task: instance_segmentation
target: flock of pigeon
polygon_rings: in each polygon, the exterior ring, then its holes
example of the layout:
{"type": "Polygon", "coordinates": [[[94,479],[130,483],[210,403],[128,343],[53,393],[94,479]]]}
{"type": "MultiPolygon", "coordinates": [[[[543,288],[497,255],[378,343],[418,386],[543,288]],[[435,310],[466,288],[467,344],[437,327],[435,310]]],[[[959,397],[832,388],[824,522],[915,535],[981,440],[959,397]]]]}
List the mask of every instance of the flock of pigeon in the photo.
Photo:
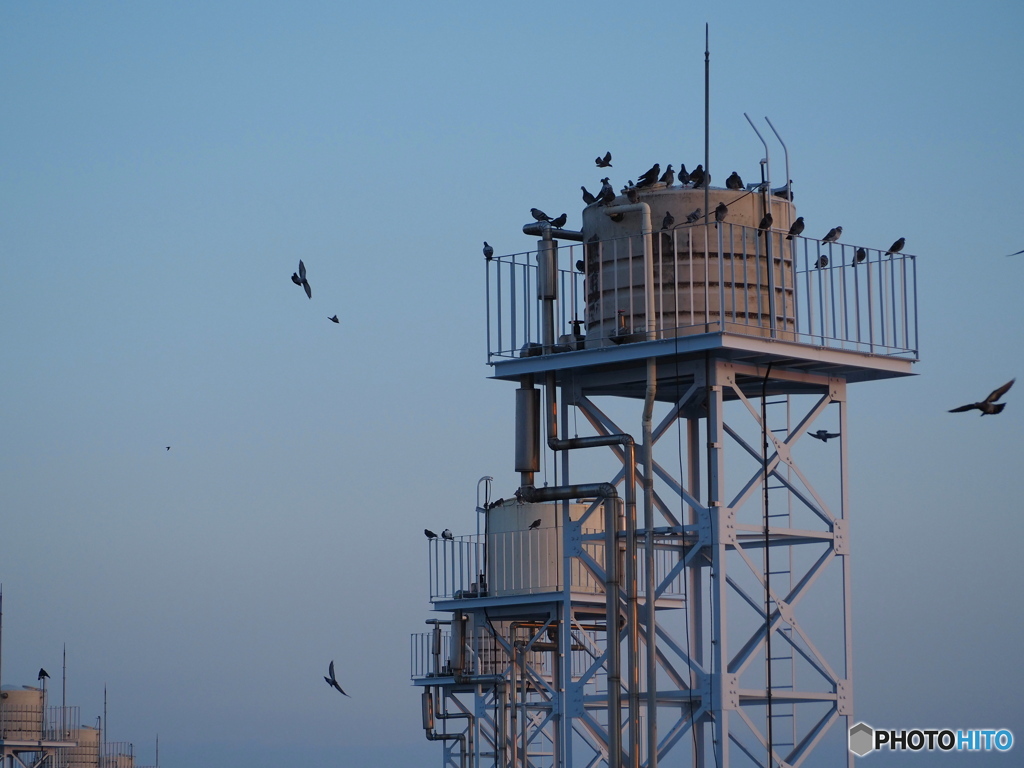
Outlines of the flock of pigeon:
{"type": "MultiPolygon", "coordinates": [[[[447,528],[441,533],[440,538],[449,541],[454,541],[454,534],[447,528]]],[[[438,534],[429,529],[424,528],[424,534],[428,540],[433,540],[438,538],[438,534]]],[[[529,530],[535,530],[539,528],[542,522],[542,519],[535,519],[528,527],[529,530]]]]}
{"type": "MultiPolygon", "coordinates": [[[[301,258],[299,262],[298,272],[293,272],[291,279],[294,284],[303,288],[308,298],[311,299],[312,297],[311,287],[307,279],[305,266],[301,258]]],[[[334,316],[327,318],[331,321],[337,324],[341,323],[336,313],[334,316]]]]}

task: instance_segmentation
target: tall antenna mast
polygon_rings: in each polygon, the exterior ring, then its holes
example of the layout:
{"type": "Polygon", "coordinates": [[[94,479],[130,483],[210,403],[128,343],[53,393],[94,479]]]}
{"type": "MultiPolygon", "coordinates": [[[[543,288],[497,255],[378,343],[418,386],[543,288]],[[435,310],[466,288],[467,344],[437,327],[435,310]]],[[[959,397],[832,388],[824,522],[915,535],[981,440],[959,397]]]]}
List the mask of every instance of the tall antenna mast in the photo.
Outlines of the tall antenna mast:
{"type": "Polygon", "coordinates": [[[66,674],[67,670],[66,657],[66,643],[64,643],[63,650],[63,660],[62,683],[62,709],[66,707],[66,674]]]}
{"type": "Polygon", "coordinates": [[[709,42],[709,23],[705,24],[705,65],[704,88],[704,168],[705,175],[704,186],[704,211],[705,223],[709,222],[709,190],[710,174],[709,151],[709,75],[710,65],[709,42]]]}
{"type": "Polygon", "coordinates": [[[2,584],[0,584],[0,688],[2,688],[2,647],[3,625],[3,595],[2,584]]]}

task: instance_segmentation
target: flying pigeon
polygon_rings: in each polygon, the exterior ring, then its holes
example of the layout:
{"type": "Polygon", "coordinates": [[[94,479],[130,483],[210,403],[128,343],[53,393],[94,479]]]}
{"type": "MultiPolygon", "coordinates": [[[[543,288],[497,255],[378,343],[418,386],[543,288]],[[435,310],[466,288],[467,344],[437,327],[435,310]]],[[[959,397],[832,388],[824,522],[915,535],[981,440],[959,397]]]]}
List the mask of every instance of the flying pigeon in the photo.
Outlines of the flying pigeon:
{"type": "Polygon", "coordinates": [[[291,276],[292,282],[304,288],[307,297],[311,299],[311,288],[306,277],[306,270],[303,262],[300,258],[299,265],[299,270],[291,276]]]}
{"type": "Polygon", "coordinates": [[[744,186],[741,178],[735,170],[726,180],[726,188],[733,190],[741,190],[744,186]]]}
{"type": "Polygon", "coordinates": [[[686,221],[689,225],[693,223],[700,219],[703,215],[702,209],[698,207],[694,211],[687,215],[686,221]]]}
{"type": "Polygon", "coordinates": [[[829,230],[825,237],[822,239],[822,243],[829,243],[836,242],[841,235],[843,230],[842,226],[838,226],[829,230]]]}
{"type": "Polygon", "coordinates": [[[582,199],[586,205],[590,205],[597,202],[597,198],[586,189],[585,186],[581,186],[582,193],[582,199]]]}
{"type": "Polygon", "coordinates": [[[664,183],[668,186],[672,186],[675,179],[675,173],[672,168],[672,164],[669,164],[664,174],[660,177],[659,181],[664,183]]]}
{"type": "Polygon", "coordinates": [[[804,231],[805,225],[803,217],[798,217],[794,222],[789,231],[786,238],[787,240],[791,240],[796,236],[800,235],[804,231]]]}
{"type": "Polygon", "coordinates": [[[328,685],[337,690],[342,694],[348,697],[350,696],[341,687],[337,681],[335,675],[335,667],[333,659],[329,666],[329,676],[325,676],[324,678],[328,685]]]}
{"type": "Polygon", "coordinates": [[[577,270],[582,273],[585,272],[585,261],[581,259],[576,261],[575,266],[577,270]]]}
{"type": "Polygon", "coordinates": [[[492,260],[494,252],[493,247],[489,245],[487,241],[484,241],[483,248],[483,254],[487,260],[492,260]]]}
{"type": "Polygon", "coordinates": [[[841,433],[831,433],[824,429],[820,429],[815,432],[808,432],[807,434],[811,437],[826,443],[829,439],[839,437],[841,433]]]}
{"type": "Polygon", "coordinates": [[[40,668],[37,678],[39,680],[40,680],[51,677],[49,675],[44,668],[40,668]]]}
{"type": "Polygon", "coordinates": [[[172,448],[170,446],[166,446],[166,450],[168,451],[172,448]]]}
{"type": "Polygon", "coordinates": [[[550,222],[553,227],[558,228],[563,228],[567,221],[567,215],[568,214],[564,213],[559,216],[550,222]]]}
{"type": "Polygon", "coordinates": [[[703,186],[707,180],[702,164],[699,164],[689,176],[688,180],[695,188],[703,186]]]}
{"type": "Polygon", "coordinates": [[[536,208],[531,208],[530,212],[532,217],[537,221],[540,222],[550,221],[550,217],[542,211],[536,208]]]}
{"type": "Polygon", "coordinates": [[[660,169],[660,164],[655,163],[650,169],[638,178],[636,186],[639,188],[650,186],[659,178],[661,172],[660,169]]]}
{"type": "Polygon", "coordinates": [[[962,406],[950,410],[949,413],[963,412],[974,409],[981,410],[981,416],[998,414],[1004,409],[1006,404],[997,402],[1011,387],[1015,383],[1015,378],[1011,380],[989,394],[983,401],[962,406]]]}
{"type": "Polygon", "coordinates": [[[666,230],[672,228],[674,224],[674,218],[670,212],[666,211],[666,213],[662,223],[662,230],[666,230]]]}
{"type": "Polygon", "coordinates": [[[612,167],[611,162],[612,156],[610,152],[607,152],[603,158],[599,157],[595,159],[596,164],[598,168],[612,167]]]}
{"type": "Polygon", "coordinates": [[[764,232],[769,231],[771,227],[773,222],[773,218],[771,212],[765,214],[758,226],[759,232],[764,232]]]}
{"type": "Polygon", "coordinates": [[[867,253],[866,249],[861,247],[856,249],[853,264],[850,266],[855,266],[860,263],[864,262],[867,258],[867,253]]]}
{"type": "Polygon", "coordinates": [[[905,244],[905,238],[901,237],[894,242],[888,251],[885,255],[891,257],[895,254],[897,254],[901,251],[905,244]]]}
{"type": "Polygon", "coordinates": [[[822,254],[815,262],[814,266],[819,269],[828,265],[829,261],[826,255],[822,254]]]}
{"type": "Polygon", "coordinates": [[[331,321],[337,324],[341,322],[340,321],[336,313],[334,316],[327,318],[331,321]]]}
{"type": "Polygon", "coordinates": [[[455,538],[450,530],[446,528],[442,532],[441,537],[442,539],[451,541],[455,538]]]}
{"type": "Polygon", "coordinates": [[[432,531],[428,529],[424,529],[424,533],[427,538],[431,540],[435,539],[437,538],[437,534],[432,531]]]}
{"type": "Polygon", "coordinates": [[[529,527],[530,530],[534,530],[540,527],[542,520],[543,519],[537,519],[531,523],[529,527]]]}
{"type": "Polygon", "coordinates": [[[720,202],[715,210],[715,218],[716,222],[723,222],[728,214],[728,206],[724,202],[720,202]]]}
{"type": "Polygon", "coordinates": [[[1010,257],[1022,254],[1024,254],[1024,249],[1020,251],[1006,255],[1006,257],[1010,257]]]}

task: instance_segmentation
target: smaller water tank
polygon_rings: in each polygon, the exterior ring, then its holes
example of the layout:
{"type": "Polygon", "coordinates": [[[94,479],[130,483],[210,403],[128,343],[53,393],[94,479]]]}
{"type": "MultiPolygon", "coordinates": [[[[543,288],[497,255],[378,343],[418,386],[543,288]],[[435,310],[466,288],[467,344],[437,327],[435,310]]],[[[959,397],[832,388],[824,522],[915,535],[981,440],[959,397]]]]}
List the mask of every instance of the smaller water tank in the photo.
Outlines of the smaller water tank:
{"type": "Polygon", "coordinates": [[[100,740],[100,732],[97,728],[83,727],[79,729],[71,730],[69,740],[77,742],[77,746],[68,749],[64,752],[66,759],[65,768],[99,768],[100,740]]]}
{"type": "Polygon", "coordinates": [[[9,740],[36,741],[41,740],[43,735],[43,690],[27,686],[19,689],[6,689],[0,692],[0,737],[9,740]]]}

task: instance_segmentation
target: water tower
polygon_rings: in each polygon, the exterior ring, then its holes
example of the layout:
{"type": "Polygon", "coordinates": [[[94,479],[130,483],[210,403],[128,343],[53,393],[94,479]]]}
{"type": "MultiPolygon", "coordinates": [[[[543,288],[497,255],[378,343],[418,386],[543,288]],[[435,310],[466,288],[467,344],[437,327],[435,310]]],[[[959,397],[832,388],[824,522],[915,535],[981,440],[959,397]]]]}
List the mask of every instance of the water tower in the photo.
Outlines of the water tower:
{"type": "MultiPolygon", "coordinates": [[[[523,231],[538,238],[535,250],[486,259],[487,358],[496,379],[515,383],[515,481],[478,487],[477,533],[429,541],[430,599],[440,616],[412,638],[412,679],[421,688],[426,737],[443,742],[445,766],[502,766],[781,766],[853,764],[845,743],[853,712],[846,400],[848,384],[909,375],[917,356],[915,257],[787,234],[797,214],[789,185],[774,190],[764,161],[761,180],[741,189],[658,184],[585,207],[581,232],[530,223],[523,231]],[[721,224],[708,214],[721,202],[729,208],[721,224]],[[767,212],[773,217],[771,229],[758,229],[767,212]]],[[[813,225],[824,234],[834,222],[813,225]]]]}

